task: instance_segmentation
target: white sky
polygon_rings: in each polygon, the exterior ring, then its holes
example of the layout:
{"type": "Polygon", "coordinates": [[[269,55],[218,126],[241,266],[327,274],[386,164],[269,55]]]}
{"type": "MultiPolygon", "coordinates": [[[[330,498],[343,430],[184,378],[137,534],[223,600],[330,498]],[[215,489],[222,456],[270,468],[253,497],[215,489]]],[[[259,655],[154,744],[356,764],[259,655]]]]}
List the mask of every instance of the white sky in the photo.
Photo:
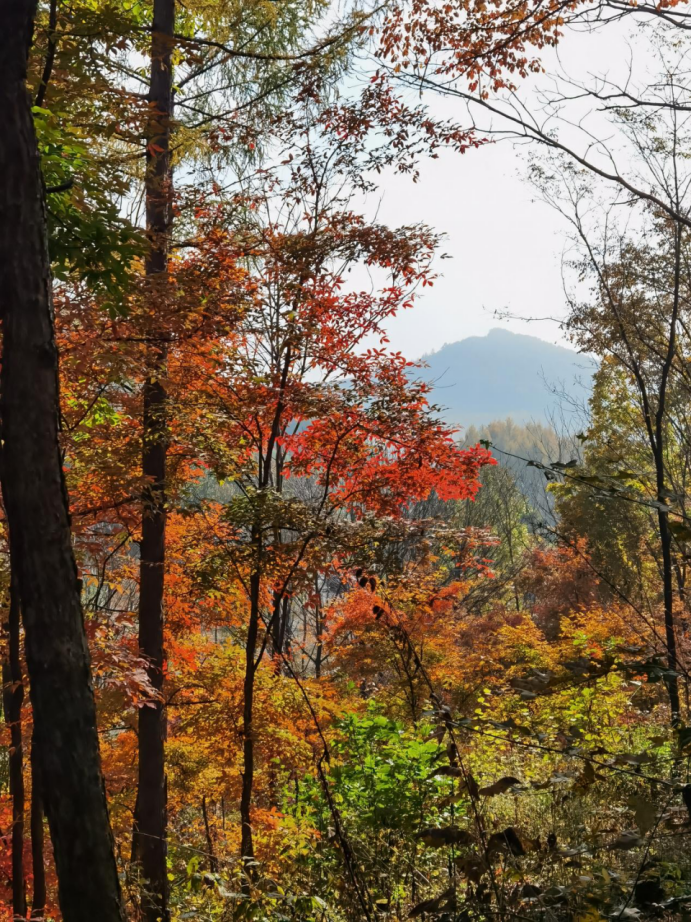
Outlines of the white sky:
{"type": "Polygon", "coordinates": [[[507,311],[520,316],[555,317],[564,314],[564,297],[560,264],[564,240],[564,220],[543,202],[532,201],[532,189],[521,178],[523,154],[507,141],[463,154],[442,153],[438,160],[422,162],[418,184],[405,175],[388,178],[379,211],[380,220],[393,226],[421,221],[447,235],[441,249],[453,258],[436,261],[435,267],[442,277],[420,294],[416,306],[393,319],[387,326],[392,348],[413,359],[468,336],[483,335],[496,325],[563,344],[557,324],[548,320],[529,324],[516,320],[500,320],[494,313],[507,311]]]}
{"type": "MultiPolygon", "coordinates": [[[[526,180],[528,147],[505,140],[462,154],[441,152],[438,160],[421,160],[419,182],[414,185],[409,176],[391,175],[381,179],[381,199],[369,203],[382,222],[394,225],[422,222],[447,235],[441,250],[454,258],[436,261],[435,268],[443,276],[420,296],[417,306],[393,319],[388,326],[391,346],[413,360],[448,343],[473,335],[483,335],[496,326],[566,345],[556,322],[547,319],[529,323],[497,318],[496,311],[524,317],[561,318],[566,311],[561,264],[562,255],[567,245],[567,221],[539,198],[526,180]]],[[[560,64],[571,76],[605,75],[624,79],[632,51],[639,71],[647,69],[647,47],[643,39],[634,38],[635,23],[609,25],[596,34],[566,34],[558,52],[546,52],[546,71],[556,72],[560,64]]],[[[436,115],[467,123],[461,102],[428,94],[423,101],[431,105],[436,115]]],[[[535,79],[542,89],[551,83],[545,75],[535,79]]],[[[604,128],[602,117],[593,113],[590,118],[600,119],[599,128],[604,128]]]]}

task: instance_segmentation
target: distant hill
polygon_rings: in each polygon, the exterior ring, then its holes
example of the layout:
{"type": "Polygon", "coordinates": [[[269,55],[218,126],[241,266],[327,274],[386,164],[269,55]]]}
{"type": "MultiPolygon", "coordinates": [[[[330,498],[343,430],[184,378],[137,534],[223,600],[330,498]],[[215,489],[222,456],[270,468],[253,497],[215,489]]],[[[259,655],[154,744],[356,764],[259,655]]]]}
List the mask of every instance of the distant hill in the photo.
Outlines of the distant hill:
{"type": "Polygon", "coordinates": [[[560,403],[557,394],[563,393],[567,399],[561,401],[565,409],[571,400],[583,405],[590,395],[590,380],[595,368],[593,361],[564,347],[554,345],[533,336],[517,334],[503,329],[493,329],[485,336],[474,336],[444,346],[438,351],[423,357],[423,361],[429,366],[418,371],[417,376],[434,385],[430,400],[441,408],[443,418],[450,424],[466,427],[510,418],[516,423],[545,422],[560,403]]]}

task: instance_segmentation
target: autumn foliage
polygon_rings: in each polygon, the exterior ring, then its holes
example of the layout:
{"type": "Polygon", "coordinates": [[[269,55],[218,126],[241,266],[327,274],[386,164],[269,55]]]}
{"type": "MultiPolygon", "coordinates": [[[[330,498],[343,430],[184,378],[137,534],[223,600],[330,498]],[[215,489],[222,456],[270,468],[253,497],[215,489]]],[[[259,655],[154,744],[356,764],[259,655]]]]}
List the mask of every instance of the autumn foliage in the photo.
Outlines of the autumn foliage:
{"type": "MultiPolygon", "coordinates": [[[[619,463],[644,466],[641,433],[621,411],[638,384],[628,368],[618,377],[618,407],[597,387],[581,458],[553,464],[526,459],[549,483],[542,513],[489,442],[466,445],[435,405],[422,366],[390,348],[387,330],[435,284],[440,237],[422,223],[390,228],[361,206],[390,170],[417,177],[421,158],[478,152],[494,141],[474,125],[436,118],[407,91],[443,81],[481,99],[514,89],[543,66],[540,54],[587,14],[581,0],[434,3],[412,0],[330,21],[322,4],[176,4],[171,46],[175,105],[160,113],[146,96],[152,27],[149,5],[40,6],[29,71],[48,205],[60,390],[60,446],[98,720],[102,768],[126,918],[154,922],[292,919],[299,922],[527,920],[681,919],[686,903],[689,729],[687,498],[631,471],[604,475],[615,445],[619,463]],[[157,781],[165,792],[165,879],[147,879],[137,847],[141,809],[138,769],[147,707],[163,713],[165,763],[157,781]],[[163,521],[163,663],[155,668],[138,635],[143,531],[155,513],[163,521]],[[143,227],[132,206],[142,187],[166,217],[160,228],[143,227]],[[165,455],[165,483],[154,483],[142,461],[153,445],[165,455]],[[147,402],[153,386],[161,393],[159,428],[147,402]],[[664,568],[676,576],[674,600],[662,585],[664,568]],[[358,76],[356,89],[337,91],[346,75],[358,76]],[[172,152],[152,141],[152,119],[172,152]],[[165,180],[154,189],[149,176],[157,163],[165,180]],[[594,490],[601,519],[589,522],[594,490]],[[377,63],[362,74],[365,50],[377,63]]],[[[14,577],[7,518],[3,518],[0,581],[6,597],[0,775],[0,918],[61,918],[60,887],[41,804],[49,781],[32,762],[32,681],[23,654],[24,634],[9,623],[14,577]],[[10,717],[16,690],[27,689],[18,721],[10,717]]],[[[668,469],[685,482],[683,424],[670,428],[668,469]]],[[[604,304],[582,314],[595,325],[604,304]]],[[[657,4],[661,17],[677,3],[657,4]]]]}

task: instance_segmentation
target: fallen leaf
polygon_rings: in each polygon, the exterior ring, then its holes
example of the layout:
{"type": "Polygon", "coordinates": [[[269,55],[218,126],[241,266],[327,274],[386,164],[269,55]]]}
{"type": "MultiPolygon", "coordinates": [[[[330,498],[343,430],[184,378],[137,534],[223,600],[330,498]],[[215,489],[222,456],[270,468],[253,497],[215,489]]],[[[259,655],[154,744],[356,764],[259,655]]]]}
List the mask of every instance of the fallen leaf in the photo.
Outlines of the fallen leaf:
{"type": "Polygon", "coordinates": [[[534,899],[538,898],[541,894],[543,892],[541,888],[533,884],[527,882],[523,886],[521,892],[521,897],[524,899],[534,899]]]}
{"type": "Polygon", "coordinates": [[[431,913],[443,910],[454,910],[456,907],[456,898],[454,885],[437,897],[423,901],[412,908],[409,914],[409,918],[415,918],[425,913],[431,913]]]}
{"type": "Polygon", "coordinates": [[[468,832],[456,826],[451,826],[442,828],[430,827],[426,827],[419,832],[416,837],[420,839],[427,845],[433,848],[439,848],[455,844],[458,845],[468,845],[474,842],[473,836],[468,832]]]}
{"type": "Polygon", "coordinates": [[[557,854],[561,857],[570,858],[585,854],[589,852],[588,846],[584,845],[578,845],[580,846],[568,847],[562,847],[557,850],[557,854]]]}
{"type": "Polygon", "coordinates": [[[493,796],[505,793],[511,789],[521,784],[520,780],[511,776],[507,776],[500,779],[486,787],[480,788],[478,793],[483,796],[493,796]]]}
{"type": "Polygon", "coordinates": [[[488,866],[484,860],[477,856],[472,856],[468,857],[461,857],[457,858],[455,863],[460,874],[473,883],[478,883],[483,875],[488,871],[488,866]]]}
{"type": "Polygon", "coordinates": [[[614,759],[617,764],[622,764],[641,765],[651,761],[652,757],[651,755],[646,753],[632,754],[626,754],[628,753],[619,755],[614,759]]]}
{"type": "Polygon", "coordinates": [[[511,855],[520,856],[525,854],[525,850],[519,837],[513,827],[509,827],[502,832],[494,833],[489,837],[487,847],[488,855],[491,856],[502,851],[509,851],[511,855]]]}
{"type": "Polygon", "coordinates": [[[462,775],[461,769],[457,766],[439,766],[430,773],[429,778],[432,778],[437,776],[458,777],[462,775]]]}
{"type": "Polygon", "coordinates": [[[611,914],[611,918],[620,919],[627,919],[636,920],[641,917],[641,911],[634,907],[628,907],[617,910],[617,909],[611,914]]]}
{"type": "Polygon", "coordinates": [[[640,795],[633,795],[628,798],[628,806],[634,811],[636,824],[640,832],[644,834],[656,825],[657,813],[656,807],[644,797],[640,795]]]}
{"type": "Polygon", "coordinates": [[[530,783],[532,788],[535,790],[545,790],[550,788],[553,784],[552,780],[547,780],[549,781],[541,782],[531,781],[530,783]]]}
{"type": "Polygon", "coordinates": [[[644,844],[644,840],[637,832],[629,830],[624,830],[618,838],[611,843],[608,847],[612,849],[626,850],[638,847],[644,844]]]}

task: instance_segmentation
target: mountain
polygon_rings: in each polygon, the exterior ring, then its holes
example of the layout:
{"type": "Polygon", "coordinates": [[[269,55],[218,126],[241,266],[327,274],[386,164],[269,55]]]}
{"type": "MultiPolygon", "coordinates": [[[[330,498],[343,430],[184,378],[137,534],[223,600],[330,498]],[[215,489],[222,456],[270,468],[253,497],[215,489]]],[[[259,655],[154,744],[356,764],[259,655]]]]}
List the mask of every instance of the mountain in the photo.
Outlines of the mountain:
{"type": "Polygon", "coordinates": [[[484,336],[473,336],[445,346],[421,359],[428,366],[417,371],[417,376],[434,385],[430,401],[438,406],[445,421],[458,426],[480,425],[510,417],[517,423],[544,422],[561,408],[569,413],[571,404],[584,405],[588,399],[591,388],[591,376],[596,367],[594,361],[567,348],[549,343],[533,336],[518,334],[497,327],[484,336]]]}

